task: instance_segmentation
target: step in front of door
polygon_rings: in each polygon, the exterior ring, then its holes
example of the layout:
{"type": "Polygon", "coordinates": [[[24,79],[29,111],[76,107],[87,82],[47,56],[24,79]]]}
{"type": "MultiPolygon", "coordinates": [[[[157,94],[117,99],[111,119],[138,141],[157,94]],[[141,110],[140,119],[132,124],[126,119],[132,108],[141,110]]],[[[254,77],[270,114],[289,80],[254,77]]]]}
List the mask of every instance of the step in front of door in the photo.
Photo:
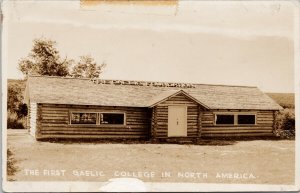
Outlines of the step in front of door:
{"type": "Polygon", "coordinates": [[[195,143],[196,139],[196,138],[179,137],[171,137],[173,138],[169,138],[165,139],[166,142],[173,143],[186,144],[190,144],[195,143]]]}

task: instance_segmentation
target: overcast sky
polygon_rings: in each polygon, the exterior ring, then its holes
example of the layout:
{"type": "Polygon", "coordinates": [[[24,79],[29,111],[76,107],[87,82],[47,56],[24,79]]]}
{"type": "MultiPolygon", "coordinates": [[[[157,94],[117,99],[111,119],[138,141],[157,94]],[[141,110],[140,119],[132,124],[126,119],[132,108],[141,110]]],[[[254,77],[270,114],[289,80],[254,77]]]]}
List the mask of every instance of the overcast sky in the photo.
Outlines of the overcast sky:
{"type": "Polygon", "coordinates": [[[61,55],[78,60],[79,56],[89,54],[99,63],[107,62],[102,78],[109,79],[141,80],[217,84],[244,85],[257,86],[267,92],[294,92],[294,5],[290,2],[278,1],[254,2],[236,1],[232,2],[186,1],[176,1],[167,5],[163,4],[103,3],[97,3],[92,6],[87,6],[77,1],[12,1],[4,3],[4,55],[8,78],[22,78],[22,74],[17,70],[18,60],[22,57],[26,57],[32,46],[32,39],[42,37],[50,38],[56,41],[61,55]]]}

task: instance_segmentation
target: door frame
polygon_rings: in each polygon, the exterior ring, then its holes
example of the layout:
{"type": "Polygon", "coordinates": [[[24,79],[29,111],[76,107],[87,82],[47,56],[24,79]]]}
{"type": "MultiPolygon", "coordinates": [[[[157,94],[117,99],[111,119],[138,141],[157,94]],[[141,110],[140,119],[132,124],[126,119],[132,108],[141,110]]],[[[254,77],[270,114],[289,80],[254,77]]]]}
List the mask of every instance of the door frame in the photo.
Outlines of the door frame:
{"type": "Polygon", "coordinates": [[[187,136],[188,131],[187,133],[188,128],[187,125],[188,127],[188,105],[178,104],[174,104],[172,105],[168,105],[168,117],[167,122],[168,120],[167,127],[167,135],[168,137],[187,137],[187,136]],[[180,107],[185,107],[186,123],[186,131],[185,135],[174,135],[176,136],[172,135],[170,136],[169,131],[170,130],[169,127],[169,107],[175,107],[173,106],[180,107]]]}

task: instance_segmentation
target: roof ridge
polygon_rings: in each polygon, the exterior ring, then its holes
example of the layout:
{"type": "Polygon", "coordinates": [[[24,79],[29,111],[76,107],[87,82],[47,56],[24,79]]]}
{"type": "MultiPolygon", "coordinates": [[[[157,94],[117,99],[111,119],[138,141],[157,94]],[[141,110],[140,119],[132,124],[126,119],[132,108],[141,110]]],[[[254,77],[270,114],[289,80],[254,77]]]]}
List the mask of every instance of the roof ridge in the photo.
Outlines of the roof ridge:
{"type": "Polygon", "coordinates": [[[193,83],[191,84],[197,85],[201,85],[216,86],[231,87],[238,87],[253,88],[259,88],[257,86],[253,86],[241,85],[233,85],[219,84],[207,84],[197,83],[193,83]]]}
{"type": "Polygon", "coordinates": [[[27,77],[34,77],[51,78],[69,79],[90,80],[94,80],[111,81],[132,81],[144,83],[163,83],[180,84],[188,84],[197,86],[198,85],[214,86],[231,87],[236,87],[253,88],[259,88],[256,86],[236,85],[217,84],[209,84],[199,83],[183,82],[161,81],[154,81],[138,80],[134,80],[116,79],[110,79],[92,78],[83,78],[77,77],[79,78],[74,77],[66,76],[68,77],[58,76],[53,76],[35,75],[30,75],[27,77]]]}

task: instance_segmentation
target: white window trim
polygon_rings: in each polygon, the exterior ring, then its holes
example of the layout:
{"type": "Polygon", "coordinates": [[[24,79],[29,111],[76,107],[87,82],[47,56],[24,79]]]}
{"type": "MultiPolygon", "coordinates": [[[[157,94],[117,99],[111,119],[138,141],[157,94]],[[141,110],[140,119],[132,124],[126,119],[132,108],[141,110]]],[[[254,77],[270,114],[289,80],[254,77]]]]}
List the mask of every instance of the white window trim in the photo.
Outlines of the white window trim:
{"type": "Polygon", "coordinates": [[[217,126],[252,126],[257,125],[257,112],[214,112],[214,125],[217,126]],[[217,115],[233,115],[234,117],[234,124],[217,124],[216,122],[217,118],[217,115]],[[238,115],[254,115],[255,117],[255,124],[238,124],[238,115]]]}

